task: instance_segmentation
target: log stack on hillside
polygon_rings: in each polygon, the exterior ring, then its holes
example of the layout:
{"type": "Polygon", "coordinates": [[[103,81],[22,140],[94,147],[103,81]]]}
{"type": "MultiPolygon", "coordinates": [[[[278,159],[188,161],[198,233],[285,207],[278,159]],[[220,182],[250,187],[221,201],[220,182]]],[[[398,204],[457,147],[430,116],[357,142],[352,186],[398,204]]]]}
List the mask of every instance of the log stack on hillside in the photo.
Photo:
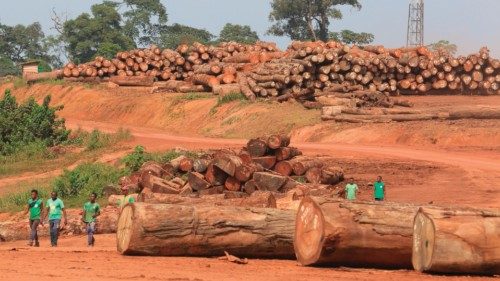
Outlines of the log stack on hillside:
{"type": "Polygon", "coordinates": [[[156,203],[203,203],[197,198],[186,197],[202,197],[215,204],[225,205],[228,201],[240,206],[252,206],[275,207],[277,202],[272,193],[284,193],[295,188],[300,188],[305,194],[309,188],[315,189],[319,184],[323,187],[336,185],[344,179],[344,174],[342,168],[329,164],[324,158],[304,157],[299,149],[289,146],[290,138],[285,135],[270,135],[272,136],[251,139],[241,151],[221,150],[195,156],[181,156],[167,163],[145,162],[136,174],[120,181],[122,186],[129,186],[135,191],[137,185],[140,192],[138,200],[143,202],[156,203]],[[222,197],[215,197],[219,194],[226,194],[222,197]]]}

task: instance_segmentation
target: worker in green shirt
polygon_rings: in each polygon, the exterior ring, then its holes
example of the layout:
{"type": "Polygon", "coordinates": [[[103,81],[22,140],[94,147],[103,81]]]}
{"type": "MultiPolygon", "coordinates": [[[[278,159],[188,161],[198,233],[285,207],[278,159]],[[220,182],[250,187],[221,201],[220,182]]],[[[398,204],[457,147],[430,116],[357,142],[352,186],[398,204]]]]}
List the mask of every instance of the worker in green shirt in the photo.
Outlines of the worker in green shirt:
{"type": "Polygon", "coordinates": [[[53,191],[51,194],[51,198],[47,200],[46,205],[47,212],[45,214],[44,221],[48,214],[51,244],[52,247],[57,247],[58,238],[59,236],[60,224],[63,213],[64,215],[64,225],[67,225],[67,214],[64,205],[63,201],[57,197],[57,192],[53,191]]]}
{"type": "Polygon", "coordinates": [[[349,181],[345,188],[346,198],[346,199],[351,201],[356,200],[356,195],[358,191],[358,187],[357,184],[354,183],[354,178],[350,177],[349,181]]]}
{"type": "Polygon", "coordinates": [[[129,189],[126,187],[122,187],[121,189],[122,195],[125,197],[121,200],[118,200],[118,205],[120,209],[124,209],[122,208],[127,204],[131,204],[135,202],[135,197],[134,199],[133,195],[129,195],[129,189]]]}
{"type": "Polygon", "coordinates": [[[385,197],[385,185],[383,181],[381,176],[378,176],[377,180],[374,184],[374,199],[377,201],[384,201],[385,197]]]}
{"type": "Polygon", "coordinates": [[[38,226],[40,223],[41,214],[43,209],[43,200],[38,197],[38,191],[34,188],[31,192],[31,197],[28,201],[28,207],[26,213],[30,214],[29,218],[30,232],[29,242],[28,245],[31,246],[39,247],[39,243],[37,231],[38,226]]]}
{"type": "Polygon", "coordinates": [[[90,196],[90,200],[84,204],[83,209],[83,218],[82,218],[86,225],[87,236],[88,240],[88,245],[89,247],[93,247],[95,242],[94,234],[96,230],[96,219],[100,214],[100,207],[98,203],[96,201],[97,197],[97,193],[92,193],[90,196]]]}

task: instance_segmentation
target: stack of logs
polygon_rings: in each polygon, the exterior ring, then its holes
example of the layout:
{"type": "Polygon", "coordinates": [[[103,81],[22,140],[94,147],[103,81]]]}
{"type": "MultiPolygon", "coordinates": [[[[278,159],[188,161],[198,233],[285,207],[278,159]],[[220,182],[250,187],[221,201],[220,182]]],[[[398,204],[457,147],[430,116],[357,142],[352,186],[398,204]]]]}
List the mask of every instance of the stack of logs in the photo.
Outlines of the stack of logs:
{"type": "Polygon", "coordinates": [[[171,202],[175,197],[157,194],[169,194],[185,196],[205,196],[221,194],[225,194],[225,198],[245,197],[257,191],[263,192],[284,193],[294,188],[306,189],[302,183],[307,183],[319,185],[334,185],[342,181],[344,177],[342,169],[336,166],[329,165],[325,159],[306,157],[296,148],[289,147],[290,137],[283,135],[272,135],[264,138],[251,139],[241,151],[221,150],[195,157],[181,156],[167,163],[146,162],[136,174],[121,180],[120,185],[140,191],[139,201],[156,202],[171,202]]]}
{"type": "Polygon", "coordinates": [[[181,45],[175,50],[162,50],[155,46],[149,48],[120,52],[111,60],[98,56],[94,61],[79,65],[69,63],[63,70],[64,77],[76,79],[83,78],[98,78],[111,77],[110,80],[122,85],[151,85],[154,80],[169,81],[158,86],[158,91],[167,90],[181,92],[204,91],[211,90],[215,93],[242,92],[251,101],[257,97],[267,97],[281,101],[293,98],[303,103],[308,107],[316,107],[322,104],[320,97],[329,96],[355,98],[360,105],[391,107],[395,104],[388,98],[389,94],[416,94],[442,90],[446,90],[455,93],[483,93],[498,94],[500,87],[500,60],[491,58],[487,48],[483,48],[476,54],[456,57],[430,52],[426,47],[390,49],[379,46],[349,46],[333,41],[319,42],[293,42],[285,52],[279,51],[274,43],[258,42],[254,45],[244,45],[231,42],[212,47],[196,43],[191,46],[181,45]]]}

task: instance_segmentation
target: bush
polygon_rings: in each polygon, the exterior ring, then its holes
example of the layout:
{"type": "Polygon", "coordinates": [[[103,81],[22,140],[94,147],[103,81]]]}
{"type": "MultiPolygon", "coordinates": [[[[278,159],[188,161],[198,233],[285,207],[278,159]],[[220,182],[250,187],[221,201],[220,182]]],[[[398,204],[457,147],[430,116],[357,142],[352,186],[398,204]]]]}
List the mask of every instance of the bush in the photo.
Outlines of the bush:
{"type": "Polygon", "coordinates": [[[57,178],[54,183],[54,190],[58,192],[58,195],[64,198],[79,198],[83,197],[86,198],[90,193],[94,192],[98,194],[98,196],[102,196],[105,187],[110,184],[116,183],[120,177],[125,176],[125,171],[102,163],[86,163],[78,166],[72,171],[65,170],[63,174],[57,178]]]}
{"type": "Polygon", "coordinates": [[[153,161],[161,163],[167,163],[176,158],[182,155],[193,158],[196,157],[196,153],[184,151],[170,150],[164,152],[154,153],[150,153],[146,152],[144,147],[140,146],[136,146],[133,152],[125,156],[122,160],[122,162],[130,172],[138,171],[143,164],[148,161],[153,161]]]}
{"type": "Polygon", "coordinates": [[[65,123],[64,119],[58,119],[55,113],[63,108],[61,107],[50,107],[51,96],[46,96],[41,106],[32,97],[20,106],[17,102],[15,98],[11,95],[10,90],[6,90],[3,98],[0,102],[0,155],[8,155],[14,153],[23,147],[34,142],[40,142],[45,144],[45,146],[52,146],[60,144],[68,138],[69,132],[65,127],[65,123]]]}
{"type": "Polygon", "coordinates": [[[229,94],[224,96],[217,99],[217,102],[211,110],[210,113],[212,114],[216,113],[218,107],[219,107],[225,104],[230,103],[234,101],[238,101],[238,100],[242,102],[247,101],[247,98],[241,93],[231,93],[229,94]]]}

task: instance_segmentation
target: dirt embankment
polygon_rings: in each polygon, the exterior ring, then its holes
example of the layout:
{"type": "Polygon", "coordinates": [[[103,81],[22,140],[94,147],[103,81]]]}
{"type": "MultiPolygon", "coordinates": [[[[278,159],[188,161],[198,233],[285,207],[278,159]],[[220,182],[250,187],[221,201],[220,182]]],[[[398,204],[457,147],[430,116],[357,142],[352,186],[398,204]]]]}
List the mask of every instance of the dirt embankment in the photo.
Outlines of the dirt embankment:
{"type": "MultiPolygon", "coordinates": [[[[58,85],[38,84],[33,86],[20,88],[13,91],[17,98],[24,100],[31,96],[41,101],[46,94],[52,94],[53,104],[63,104],[64,108],[60,115],[70,121],[77,122],[81,120],[160,129],[172,135],[235,138],[248,138],[271,133],[292,133],[294,141],[309,142],[362,144],[369,145],[394,145],[469,150],[481,149],[500,151],[500,120],[429,121],[381,124],[354,124],[327,122],[321,122],[319,110],[305,110],[299,103],[289,102],[281,104],[263,101],[251,104],[245,101],[237,101],[216,107],[217,99],[210,97],[186,99],[186,95],[172,94],[150,94],[147,88],[129,88],[107,89],[101,86],[91,87],[79,84],[58,85]]],[[[416,108],[444,108],[452,106],[485,105],[500,106],[500,96],[423,96],[407,98],[414,102],[416,108]]],[[[1,92],[13,85],[0,85],[1,92]]]]}

